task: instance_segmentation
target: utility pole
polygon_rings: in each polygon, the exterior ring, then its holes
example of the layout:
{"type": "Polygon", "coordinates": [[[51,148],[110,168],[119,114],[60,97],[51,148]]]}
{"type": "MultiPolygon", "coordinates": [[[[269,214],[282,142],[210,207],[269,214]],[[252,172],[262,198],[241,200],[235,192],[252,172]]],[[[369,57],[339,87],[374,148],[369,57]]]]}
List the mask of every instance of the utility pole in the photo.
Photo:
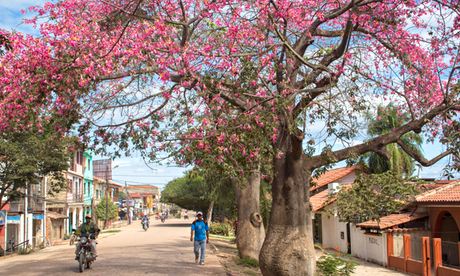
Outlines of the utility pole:
{"type": "Polygon", "coordinates": [[[23,242],[24,242],[23,246],[28,244],[24,243],[27,241],[28,233],[28,186],[29,186],[27,182],[26,184],[24,200],[24,229],[23,234],[24,232],[23,242]]]}
{"type": "Polygon", "coordinates": [[[127,181],[125,181],[125,190],[127,197],[127,212],[128,220],[128,224],[131,224],[132,220],[131,222],[130,204],[130,200],[129,193],[127,187],[127,181]]]}

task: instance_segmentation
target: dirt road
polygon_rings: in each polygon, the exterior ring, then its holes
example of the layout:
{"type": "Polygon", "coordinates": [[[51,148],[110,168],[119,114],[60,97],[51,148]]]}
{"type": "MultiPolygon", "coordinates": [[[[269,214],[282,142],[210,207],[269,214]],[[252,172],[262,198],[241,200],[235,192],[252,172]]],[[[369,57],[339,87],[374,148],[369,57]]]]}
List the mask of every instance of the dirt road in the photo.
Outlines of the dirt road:
{"type": "MultiPolygon", "coordinates": [[[[168,220],[163,224],[158,221],[152,221],[152,225],[146,232],[142,229],[139,221],[135,221],[132,225],[122,228],[121,232],[102,235],[98,242],[98,258],[91,269],[84,271],[83,275],[172,275],[227,275],[215,256],[212,253],[209,245],[207,252],[206,263],[203,267],[194,263],[193,245],[189,238],[191,221],[177,220],[168,220]]],[[[77,263],[74,259],[74,246],[63,245],[47,248],[34,254],[0,258],[0,275],[79,275],[77,263]]]]}

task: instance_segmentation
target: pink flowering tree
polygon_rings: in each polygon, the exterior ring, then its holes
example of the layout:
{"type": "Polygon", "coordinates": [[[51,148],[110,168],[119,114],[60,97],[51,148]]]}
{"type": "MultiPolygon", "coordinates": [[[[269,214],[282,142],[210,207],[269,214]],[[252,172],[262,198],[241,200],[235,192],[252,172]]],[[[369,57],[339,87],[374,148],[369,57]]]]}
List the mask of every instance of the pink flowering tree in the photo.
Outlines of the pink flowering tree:
{"type": "MultiPolygon", "coordinates": [[[[270,222],[259,259],[263,275],[314,275],[315,263],[308,189],[313,171],[372,151],[386,157],[385,145],[396,143],[422,165],[428,166],[452,153],[458,160],[460,103],[458,81],[460,67],[458,63],[460,12],[454,1],[376,0],[302,1],[124,0],[66,0],[31,9],[39,15],[29,20],[33,24],[41,18],[39,38],[2,33],[10,42],[11,50],[6,50],[0,61],[0,129],[21,129],[23,120],[34,125],[50,114],[56,114],[63,118],[72,118],[78,110],[86,121],[80,128],[84,132],[97,127],[96,142],[109,146],[116,142],[119,148],[148,150],[151,158],[163,157],[158,152],[174,155],[181,154],[180,149],[204,152],[216,144],[207,142],[208,137],[226,145],[233,137],[219,130],[228,126],[230,118],[250,118],[252,124],[235,128],[234,134],[250,133],[255,126],[259,127],[261,143],[269,143],[273,154],[272,207],[270,222]],[[362,112],[381,102],[390,102],[411,117],[407,123],[364,143],[354,142],[359,133],[362,112]],[[401,143],[401,136],[412,131],[446,142],[447,150],[430,161],[401,143]],[[318,140],[315,130],[318,125],[323,125],[326,139],[318,140]],[[219,131],[208,133],[210,123],[219,131]],[[343,147],[333,146],[341,140],[343,147]]],[[[226,155],[247,155],[250,151],[255,161],[261,146],[254,143],[244,143],[239,147],[233,147],[226,155]]]]}

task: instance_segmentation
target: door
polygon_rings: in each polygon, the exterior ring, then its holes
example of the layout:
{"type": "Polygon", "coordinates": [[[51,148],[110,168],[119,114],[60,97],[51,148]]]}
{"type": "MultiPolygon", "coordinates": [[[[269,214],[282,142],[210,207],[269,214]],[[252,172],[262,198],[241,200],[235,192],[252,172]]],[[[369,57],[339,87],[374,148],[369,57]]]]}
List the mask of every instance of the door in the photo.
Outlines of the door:
{"type": "Polygon", "coordinates": [[[350,223],[348,223],[346,224],[347,240],[347,254],[351,254],[351,238],[350,223]]]}

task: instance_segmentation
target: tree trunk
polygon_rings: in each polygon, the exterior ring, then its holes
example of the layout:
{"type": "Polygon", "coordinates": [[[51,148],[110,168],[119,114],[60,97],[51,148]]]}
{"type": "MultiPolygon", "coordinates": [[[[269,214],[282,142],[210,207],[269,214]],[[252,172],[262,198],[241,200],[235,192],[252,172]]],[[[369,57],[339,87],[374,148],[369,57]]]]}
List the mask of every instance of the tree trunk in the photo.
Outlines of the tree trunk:
{"type": "Polygon", "coordinates": [[[213,208],[214,204],[214,200],[212,200],[209,205],[207,212],[207,221],[208,225],[211,225],[212,221],[213,208]]]}
{"type": "Polygon", "coordinates": [[[313,276],[315,272],[316,264],[314,247],[312,233],[312,224],[310,206],[308,202],[309,198],[307,186],[312,172],[305,169],[307,164],[302,149],[302,139],[291,134],[283,134],[286,136],[280,138],[278,148],[283,154],[282,156],[274,159],[274,178],[272,184],[272,194],[273,200],[270,221],[268,228],[267,236],[263,245],[259,259],[261,271],[265,276],[270,275],[283,276],[292,275],[313,276]]]}
{"type": "Polygon", "coordinates": [[[260,170],[254,170],[248,177],[243,186],[236,184],[235,188],[236,194],[238,214],[237,236],[236,241],[240,258],[249,258],[258,260],[260,252],[265,236],[265,231],[260,210],[260,170]]]}

